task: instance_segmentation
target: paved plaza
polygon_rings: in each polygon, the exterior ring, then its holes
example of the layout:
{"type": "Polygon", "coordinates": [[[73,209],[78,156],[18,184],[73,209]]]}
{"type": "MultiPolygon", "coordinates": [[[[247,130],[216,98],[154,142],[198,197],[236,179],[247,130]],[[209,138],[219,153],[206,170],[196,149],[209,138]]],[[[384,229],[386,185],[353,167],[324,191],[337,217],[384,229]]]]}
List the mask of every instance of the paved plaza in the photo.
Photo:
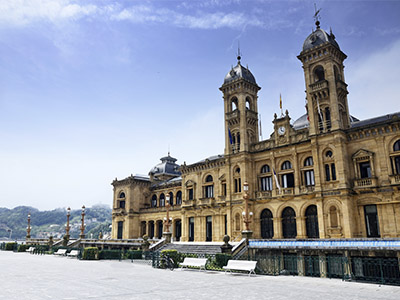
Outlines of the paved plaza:
{"type": "Polygon", "coordinates": [[[150,266],[142,263],[132,263],[128,260],[122,261],[81,261],[76,259],[49,255],[33,255],[26,253],[14,253],[6,251],[0,251],[0,299],[27,299],[31,300],[56,299],[68,300],[79,299],[205,299],[316,299],[330,300],[374,299],[396,300],[400,299],[400,287],[340,281],[339,279],[325,279],[305,277],[281,276],[266,276],[226,275],[221,272],[186,270],[182,271],[178,269],[173,271],[167,270],[154,269],[150,266]]]}

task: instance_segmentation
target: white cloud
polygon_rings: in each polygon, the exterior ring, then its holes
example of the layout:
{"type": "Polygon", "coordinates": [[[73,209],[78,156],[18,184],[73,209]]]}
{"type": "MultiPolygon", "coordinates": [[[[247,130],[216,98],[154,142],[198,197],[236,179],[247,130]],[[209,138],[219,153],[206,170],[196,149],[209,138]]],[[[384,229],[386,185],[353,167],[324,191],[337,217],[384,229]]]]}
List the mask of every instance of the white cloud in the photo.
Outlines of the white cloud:
{"type": "Polygon", "coordinates": [[[400,64],[400,40],[397,41],[379,51],[363,57],[359,59],[354,63],[348,66],[347,80],[349,85],[349,95],[350,113],[355,116],[363,119],[377,116],[393,112],[400,111],[400,94],[398,81],[400,77],[400,70],[398,67],[400,64]]]}
{"type": "Polygon", "coordinates": [[[70,19],[75,19],[90,15],[97,11],[97,7],[91,4],[87,5],[80,5],[68,0],[6,0],[0,2],[0,22],[12,26],[23,26],[32,22],[45,20],[53,22],[70,19]]]}

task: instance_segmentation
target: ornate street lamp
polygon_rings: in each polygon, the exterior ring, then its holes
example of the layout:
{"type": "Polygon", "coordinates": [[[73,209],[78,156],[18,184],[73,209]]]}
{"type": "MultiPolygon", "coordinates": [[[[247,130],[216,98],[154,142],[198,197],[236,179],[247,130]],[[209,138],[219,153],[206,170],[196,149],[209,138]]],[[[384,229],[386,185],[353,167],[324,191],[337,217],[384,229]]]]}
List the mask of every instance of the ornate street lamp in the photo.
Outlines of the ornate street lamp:
{"type": "Polygon", "coordinates": [[[246,180],[243,187],[244,193],[243,197],[245,202],[245,209],[242,214],[243,215],[243,219],[245,226],[245,231],[242,232],[242,235],[246,237],[247,239],[251,238],[252,234],[252,232],[249,227],[249,224],[252,222],[253,212],[249,212],[248,204],[249,198],[249,192],[248,194],[249,186],[246,180]]]}
{"type": "Polygon", "coordinates": [[[69,206],[67,209],[67,221],[65,229],[66,229],[66,234],[65,236],[68,241],[70,237],[69,231],[70,233],[70,227],[69,223],[70,217],[70,212],[71,210],[69,206]]]}
{"type": "Polygon", "coordinates": [[[85,237],[84,231],[85,229],[84,219],[85,215],[85,207],[83,204],[82,208],[81,217],[81,225],[80,229],[81,231],[80,235],[80,239],[84,239],[85,237]]]}
{"type": "Polygon", "coordinates": [[[30,239],[31,237],[30,233],[31,231],[31,227],[30,223],[31,219],[31,215],[29,211],[28,213],[28,217],[27,222],[28,220],[27,232],[26,239],[30,239]]]}
{"type": "Polygon", "coordinates": [[[165,231],[164,229],[163,235],[167,243],[170,243],[172,234],[169,229],[169,228],[171,225],[172,218],[169,217],[170,200],[170,196],[168,193],[166,196],[166,217],[164,217],[164,225],[165,231]]]}

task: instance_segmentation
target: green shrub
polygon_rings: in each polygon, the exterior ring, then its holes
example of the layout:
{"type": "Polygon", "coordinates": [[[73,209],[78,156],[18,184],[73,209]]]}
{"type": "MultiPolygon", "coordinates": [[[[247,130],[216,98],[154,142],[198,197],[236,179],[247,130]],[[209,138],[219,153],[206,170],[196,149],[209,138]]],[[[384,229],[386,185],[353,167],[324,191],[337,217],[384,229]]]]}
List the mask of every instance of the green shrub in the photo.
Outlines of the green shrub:
{"type": "Polygon", "coordinates": [[[163,258],[167,256],[168,256],[172,259],[174,263],[174,266],[176,269],[183,260],[183,256],[177,250],[171,249],[167,249],[169,250],[162,250],[160,253],[160,259],[161,263],[160,266],[161,268],[165,268],[166,267],[163,262],[163,258]]]}
{"type": "Polygon", "coordinates": [[[7,251],[12,251],[17,247],[17,243],[13,242],[8,242],[7,244],[6,242],[5,249],[7,251]]]}
{"type": "Polygon", "coordinates": [[[215,257],[216,263],[216,265],[220,268],[227,265],[228,261],[233,257],[229,254],[220,253],[216,253],[215,257]]]}
{"type": "Polygon", "coordinates": [[[16,251],[21,252],[26,252],[27,248],[28,250],[30,246],[25,244],[22,244],[18,246],[18,250],[16,251]]]}
{"type": "Polygon", "coordinates": [[[84,249],[82,257],[83,260],[95,260],[99,259],[99,251],[97,247],[88,247],[84,249]]]}
{"type": "Polygon", "coordinates": [[[129,259],[142,259],[142,250],[131,250],[126,252],[126,258],[129,259]]]}
{"type": "Polygon", "coordinates": [[[45,252],[49,251],[49,245],[35,245],[35,248],[34,253],[37,254],[45,254],[45,252]]]}
{"type": "Polygon", "coordinates": [[[121,259],[122,257],[122,255],[121,250],[100,250],[99,253],[99,259],[121,259]]]}

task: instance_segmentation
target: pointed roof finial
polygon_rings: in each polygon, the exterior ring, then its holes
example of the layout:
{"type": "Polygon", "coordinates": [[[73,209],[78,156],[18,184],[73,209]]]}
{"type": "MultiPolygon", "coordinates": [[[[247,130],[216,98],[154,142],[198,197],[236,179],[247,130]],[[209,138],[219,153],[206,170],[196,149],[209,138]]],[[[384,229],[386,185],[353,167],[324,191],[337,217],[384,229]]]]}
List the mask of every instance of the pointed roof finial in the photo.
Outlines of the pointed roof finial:
{"type": "Polygon", "coordinates": [[[317,7],[315,3],[314,4],[315,11],[314,18],[317,29],[321,28],[320,27],[320,21],[319,23],[320,18],[319,14],[321,10],[322,9],[318,9],[317,11],[317,7]]]}
{"type": "Polygon", "coordinates": [[[237,56],[238,64],[240,64],[241,57],[240,46],[240,41],[238,41],[238,51],[237,56]]]}

